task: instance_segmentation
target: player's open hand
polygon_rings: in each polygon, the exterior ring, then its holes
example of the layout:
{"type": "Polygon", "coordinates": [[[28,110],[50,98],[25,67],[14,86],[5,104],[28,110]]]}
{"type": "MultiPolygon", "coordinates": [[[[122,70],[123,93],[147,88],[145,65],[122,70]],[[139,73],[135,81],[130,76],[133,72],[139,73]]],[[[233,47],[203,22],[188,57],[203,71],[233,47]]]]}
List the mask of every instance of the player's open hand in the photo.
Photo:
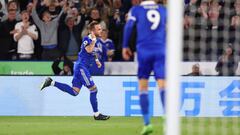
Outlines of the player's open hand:
{"type": "Polygon", "coordinates": [[[129,60],[132,55],[132,50],[131,52],[130,48],[123,48],[122,51],[122,55],[124,60],[129,60]]]}

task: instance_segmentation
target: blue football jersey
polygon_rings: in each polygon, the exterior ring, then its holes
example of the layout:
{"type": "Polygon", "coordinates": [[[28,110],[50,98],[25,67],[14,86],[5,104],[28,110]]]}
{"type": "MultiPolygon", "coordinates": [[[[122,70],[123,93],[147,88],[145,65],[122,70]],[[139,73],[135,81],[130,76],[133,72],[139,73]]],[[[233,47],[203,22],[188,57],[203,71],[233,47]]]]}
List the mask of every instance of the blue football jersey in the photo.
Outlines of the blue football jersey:
{"type": "Polygon", "coordinates": [[[98,44],[102,44],[100,43],[100,39],[98,37],[93,51],[94,52],[88,53],[85,48],[85,47],[91,44],[92,40],[88,37],[90,36],[85,36],[87,37],[84,37],[82,42],[81,49],[81,50],[78,55],[78,60],[76,61],[76,65],[85,66],[87,68],[89,68],[91,64],[95,63],[95,57],[97,49],[96,49],[98,44]]]}
{"type": "Polygon", "coordinates": [[[100,40],[103,45],[104,46],[108,49],[106,50],[115,50],[115,47],[113,41],[110,39],[106,39],[105,41],[102,39],[100,40]]]}
{"type": "Polygon", "coordinates": [[[96,62],[95,62],[91,64],[90,63],[89,71],[91,74],[92,75],[104,75],[104,67],[105,69],[104,63],[107,59],[107,49],[105,45],[101,42],[97,42],[95,47],[94,50],[94,51],[102,65],[101,68],[98,68],[96,62]]]}
{"type": "Polygon", "coordinates": [[[157,4],[153,1],[144,1],[139,5],[135,6],[131,8],[128,14],[128,20],[125,25],[124,31],[124,35],[123,46],[124,48],[128,47],[128,44],[133,27],[136,25],[137,31],[137,49],[147,48],[151,48],[153,49],[157,47],[157,48],[161,48],[161,50],[165,50],[166,38],[166,20],[167,20],[166,16],[167,12],[165,7],[161,5],[157,4]]]}

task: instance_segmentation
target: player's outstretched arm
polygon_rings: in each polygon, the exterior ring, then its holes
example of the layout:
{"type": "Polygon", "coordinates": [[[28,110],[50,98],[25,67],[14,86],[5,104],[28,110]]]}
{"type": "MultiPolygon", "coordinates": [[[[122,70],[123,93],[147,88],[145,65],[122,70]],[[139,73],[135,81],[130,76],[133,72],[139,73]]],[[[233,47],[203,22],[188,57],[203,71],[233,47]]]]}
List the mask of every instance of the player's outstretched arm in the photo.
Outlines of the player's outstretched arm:
{"type": "Polygon", "coordinates": [[[122,47],[123,47],[122,51],[122,55],[124,60],[129,60],[132,55],[132,52],[129,47],[129,42],[132,32],[135,22],[134,20],[129,19],[125,25],[124,28],[123,44],[122,47]]]}

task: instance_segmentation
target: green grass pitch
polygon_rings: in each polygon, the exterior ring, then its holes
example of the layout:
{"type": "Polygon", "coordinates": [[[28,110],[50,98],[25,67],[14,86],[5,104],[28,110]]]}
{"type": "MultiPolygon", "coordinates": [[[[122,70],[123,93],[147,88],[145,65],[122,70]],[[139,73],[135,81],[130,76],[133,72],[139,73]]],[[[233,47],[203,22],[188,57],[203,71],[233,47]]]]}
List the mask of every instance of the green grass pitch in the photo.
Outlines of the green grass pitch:
{"type": "MultiPolygon", "coordinates": [[[[0,135],[139,135],[142,128],[142,121],[141,117],[112,117],[107,121],[97,121],[93,120],[93,117],[5,117],[1,116],[0,119],[0,135]]],[[[154,131],[153,135],[161,135],[161,117],[155,117],[151,119],[154,126],[154,131]]]]}
{"type": "MultiPolygon", "coordinates": [[[[60,117],[56,116],[52,117],[35,117],[30,116],[26,117],[4,116],[0,116],[0,135],[139,135],[142,128],[142,121],[141,117],[113,117],[107,121],[96,121],[91,117],[60,117]]],[[[181,118],[181,127],[182,135],[239,135],[240,131],[240,118],[181,118]]],[[[162,120],[160,117],[154,117],[150,120],[154,126],[154,133],[151,135],[163,135],[163,131],[162,120]]]]}

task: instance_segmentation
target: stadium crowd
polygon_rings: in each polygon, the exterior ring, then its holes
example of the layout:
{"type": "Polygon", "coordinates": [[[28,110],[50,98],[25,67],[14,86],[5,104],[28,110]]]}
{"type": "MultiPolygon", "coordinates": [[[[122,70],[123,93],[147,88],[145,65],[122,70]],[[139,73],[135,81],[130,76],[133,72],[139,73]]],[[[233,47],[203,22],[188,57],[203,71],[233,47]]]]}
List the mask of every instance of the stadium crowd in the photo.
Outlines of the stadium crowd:
{"type": "Polygon", "coordinates": [[[0,60],[48,60],[52,61],[62,56],[66,56],[72,60],[76,60],[81,44],[82,38],[88,34],[87,25],[93,21],[99,21],[106,34],[105,38],[103,42],[112,42],[111,47],[106,43],[107,49],[112,50],[107,53],[108,57],[106,60],[112,61],[122,61],[121,53],[121,49],[123,29],[129,9],[134,5],[140,4],[141,0],[0,0],[0,43],[0,60]]]}
{"type": "Polygon", "coordinates": [[[190,0],[188,4],[187,3],[185,7],[184,18],[184,61],[217,61],[219,56],[223,54],[225,46],[231,45],[235,54],[233,55],[239,56],[240,52],[240,39],[239,35],[240,21],[240,0],[190,0]]]}

